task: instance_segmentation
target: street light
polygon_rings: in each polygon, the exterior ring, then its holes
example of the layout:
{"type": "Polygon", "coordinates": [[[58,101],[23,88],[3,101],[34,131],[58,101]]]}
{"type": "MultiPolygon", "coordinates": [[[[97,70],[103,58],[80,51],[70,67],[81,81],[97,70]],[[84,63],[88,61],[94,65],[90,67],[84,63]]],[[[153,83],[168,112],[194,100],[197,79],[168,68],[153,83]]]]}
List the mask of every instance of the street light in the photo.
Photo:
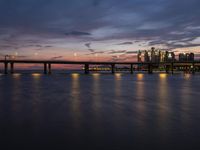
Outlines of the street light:
{"type": "Polygon", "coordinates": [[[5,61],[7,61],[7,57],[11,57],[9,55],[5,55],[5,61]]]}
{"type": "Polygon", "coordinates": [[[96,52],[95,57],[96,59],[94,60],[98,61],[98,54],[96,52]]]}
{"type": "Polygon", "coordinates": [[[74,57],[78,56],[77,55],[77,53],[74,53],[74,57]]]}

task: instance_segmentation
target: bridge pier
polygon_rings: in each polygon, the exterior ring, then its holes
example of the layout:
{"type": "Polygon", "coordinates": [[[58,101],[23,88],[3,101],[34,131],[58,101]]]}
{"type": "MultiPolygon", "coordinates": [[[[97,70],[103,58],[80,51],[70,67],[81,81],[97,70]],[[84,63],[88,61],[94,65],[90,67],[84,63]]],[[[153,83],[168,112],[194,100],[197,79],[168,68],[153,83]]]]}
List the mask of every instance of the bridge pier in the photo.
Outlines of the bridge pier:
{"type": "Polygon", "coordinates": [[[113,75],[115,72],[115,64],[111,64],[111,71],[113,75]]]}
{"type": "Polygon", "coordinates": [[[152,64],[148,64],[148,74],[152,74],[153,73],[153,69],[152,64]]]}
{"type": "Polygon", "coordinates": [[[44,63],[44,74],[47,74],[47,63],[44,63]]]}
{"type": "Polygon", "coordinates": [[[85,69],[85,74],[89,74],[89,64],[85,64],[84,71],[85,69]]]}
{"type": "Polygon", "coordinates": [[[166,65],[165,68],[166,73],[168,74],[169,72],[169,65],[166,65]]]}
{"type": "Polygon", "coordinates": [[[175,64],[171,63],[171,73],[174,74],[174,65],[175,64]]]}
{"type": "Polygon", "coordinates": [[[8,62],[4,62],[4,74],[8,74],[8,62]]]}
{"type": "Polygon", "coordinates": [[[13,74],[14,72],[14,63],[12,61],[10,64],[10,73],[13,74]]]}
{"type": "Polygon", "coordinates": [[[131,64],[131,68],[130,71],[132,75],[133,73],[133,64],[131,64]]]}
{"type": "Polygon", "coordinates": [[[52,73],[51,68],[51,63],[49,63],[48,66],[48,74],[51,74],[52,73]]]}
{"type": "Polygon", "coordinates": [[[195,65],[196,64],[192,63],[192,74],[195,74],[195,65]]]}

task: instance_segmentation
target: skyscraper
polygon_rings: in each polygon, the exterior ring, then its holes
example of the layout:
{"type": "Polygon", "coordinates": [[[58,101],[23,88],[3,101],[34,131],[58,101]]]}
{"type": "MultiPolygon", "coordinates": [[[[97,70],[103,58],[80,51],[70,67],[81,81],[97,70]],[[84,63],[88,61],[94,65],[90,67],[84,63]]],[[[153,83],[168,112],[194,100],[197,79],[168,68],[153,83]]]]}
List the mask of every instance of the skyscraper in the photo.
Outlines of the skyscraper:
{"type": "Polygon", "coordinates": [[[150,58],[147,50],[145,50],[144,55],[144,62],[150,62],[150,58]]]}
{"type": "Polygon", "coordinates": [[[142,62],[142,53],[139,49],[137,56],[138,62],[142,62]]]}

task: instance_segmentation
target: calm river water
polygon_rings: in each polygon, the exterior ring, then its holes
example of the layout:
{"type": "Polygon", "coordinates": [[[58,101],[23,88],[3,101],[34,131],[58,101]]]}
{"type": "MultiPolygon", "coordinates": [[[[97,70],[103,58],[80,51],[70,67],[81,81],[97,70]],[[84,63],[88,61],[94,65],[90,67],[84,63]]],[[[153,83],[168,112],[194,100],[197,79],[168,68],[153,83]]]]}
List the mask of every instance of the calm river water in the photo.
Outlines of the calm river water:
{"type": "Polygon", "coordinates": [[[132,75],[126,74],[94,74],[89,75],[79,74],[54,74],[49,76],[40,74],[28,74],[0,75],[0,147],[6,147],[1,150],[21,148],[26,150],[33,149],[53,149],[57,150],[62,149],[90,149],[94,150],[98,149],[107,150],[152,149],[200,149],[200,75],[177,75],[155,74],[151,75],[143,74],[136,74],[132,75]]]}

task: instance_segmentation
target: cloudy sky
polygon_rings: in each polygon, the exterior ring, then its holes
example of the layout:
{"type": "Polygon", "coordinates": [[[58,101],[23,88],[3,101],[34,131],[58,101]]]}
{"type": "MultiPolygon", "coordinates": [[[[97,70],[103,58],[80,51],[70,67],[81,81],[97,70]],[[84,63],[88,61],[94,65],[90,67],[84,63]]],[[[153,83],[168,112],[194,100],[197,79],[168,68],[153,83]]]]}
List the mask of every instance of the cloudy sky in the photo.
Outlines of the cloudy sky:
{"type": "Polygon", "coordinates": [[[73,60],[89,60],[128,61],[133,60],[137,50],[149,49],[153,46],[162,49],[169,49],[176,52],[185,51],[183,52],[192,51],[197,54],[200,53],[200,0],[0,0],[0,56],[2,57],[7,54],[12,55],[17,55],[18,59],[50,59],[73,60]]]}

